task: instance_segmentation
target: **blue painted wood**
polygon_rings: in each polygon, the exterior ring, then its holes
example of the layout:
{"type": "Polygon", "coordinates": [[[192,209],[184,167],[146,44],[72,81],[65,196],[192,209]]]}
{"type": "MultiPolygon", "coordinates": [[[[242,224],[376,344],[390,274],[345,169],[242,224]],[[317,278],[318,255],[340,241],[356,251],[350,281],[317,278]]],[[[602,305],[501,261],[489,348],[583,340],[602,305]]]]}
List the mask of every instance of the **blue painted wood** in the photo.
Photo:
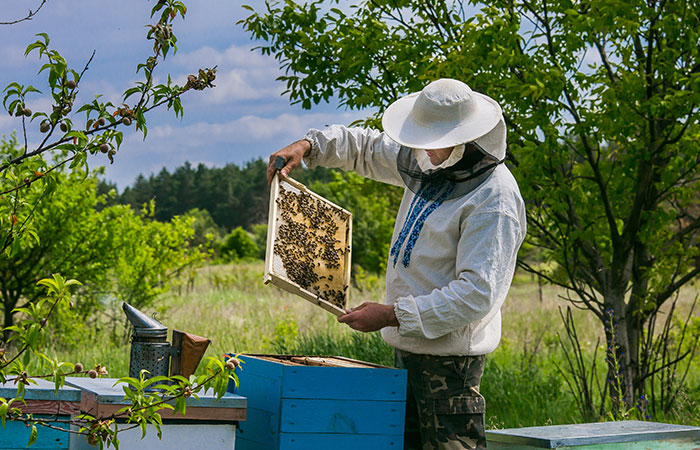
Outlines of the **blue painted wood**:
{"type": "Polygon", "coordinates": [[[400,401],[405,400],[406,371],[388,368],[360,368],[304,366],[284,366],[284,382],[282,396],[286,398],[311,398],[379,400],[400,401]]]}
{"type": "Polygon", "coordinates": [[[259,409],[270,411],[278,411],[280,403],[282,380],[283,373],[282,369],[282,365],[261,359],[242,356],[241,359],[243,363],[236,371],[240,383],[239,390],[236,391],[233,386],[233,382],[229,383],[228,392],[237,393],[249,399],[249,406],[259,409]]]}
{"type": "MultiPolygon", "coordinates": [[[[124,389],[127,385],[123,383],[115,385],[118,380],[111,378],[97,378],[93,379],[84,377],[66,377],[66,384],[70,386],[97,394],[97,402],[101,404],[126,404],[124,389]]],[[[223,408],[246,408],[246,398],[236,394],[228,393],[218,400],[212,389],[206,392],[197,394],[197,398],[193,396],[186,399],[187,406],[223,408]]]]}
{"type": "Polygon", "coordinates": [[[371,450],[399,450],[403,449],[403,435],[356,435],[352,434],[288,433],[281,433],[281,441],[280,450],[325,450],[329,449],[338,450],[360,450],[364,449],[371,450]]]}
{"type": "MultiPolygon", "coordinates": [[[[0,449],[8,450],[21,449],[25,449],[29,439],[31,428],[26,427],[22,422],[7,421],[4,429],[0,428],[0,449]]],[[[36,426],[38,430],[36,443],[29,448],[36,450],[44,450],[69,449],[69,440],[70,434],[66,431],[60,431],[40,426],[36,426]]],[[[60,424],[54,423],[53,425],[65,429],[69,427],[65,424],[60,424]]],[[[39,418],[46,416],[35,416],[39,418]]]]}
{"type": "Polygon", "coordinates": [[[237,433],[236,450],[248,450],[298,448],[329,448],[327,439],[329,432],[338,437],[340,443],[347,442],[348,448],[402,448],[405,407],[406,371],[391,368],[306,366],[284,364],[278,360],[265,359],[264,355],[241,355],[243,363],[237,372],[241,384],[237,391],[231,382],[227,390],[248,398],[248,417],[237,433]]]}
{"type": "Polygon", "coordinates": [[[583,446],[598,444],[626,443],[675,439],[700,439],[700,428],[689,426],[638,421],[620,421],[616,422],[608,422],[521,428],[487,431],[487,442],[495,444],[499,443],[517,446],[504,448],[557,448],[583,446]]]}
{"type": "Polygon", "coordinates": [[[278,447],[270,447],[269,445],[253,441],[247,439],[241,438],[237,434],[236,438],[235,445],[236,450],[269,450],[278,447]]]}
{"type": "Polygon", "coordinates": [[[394,434],[403,433],[405,406],[403,402],[369,401],[322,399],[317,400],[303,399],[282,399],[280,432],[315,433],[381,434],[394,434]]]}
{"type": "Polygon", "coordinates": [[[281,364],[276,363],[257,358],[241,356],[242,364],[236,371],[239,378],[239,389],[235,390],[234,382],[229,382],[228,391],[244,396],[248,399],[247,420],[237,432],[237,441],[236,445],[239,450],[245,450],[258,449],[260,444],[267,449],[275,449],[279,447],[279,436],[280,402],[282,379],[282,368],[281,364]]]}
{"type": "MultiPolygon", "coordinates": [[[[80,390],[70,386],[64,385],[56,392],[54,383],[43,379],[34,379],[31,381],[36,383],[25,386],[25,391],[24,400],[31,400],[64,401],[73,402],[80,402],[81,396],[80,390]]],[[[7,399],[17,397],[17,385],[13,382],[8,382],[0,385],[0,396],[7,399]]]]}
{"type": "Polygon", "coordinates": [[[245,439],[266,445],[270,448],[276,447],[279,439],[279,411],[270,412],[248,407],[246,421],[240,423],[236,431],[237,435],[237,439],[245,439]]]}

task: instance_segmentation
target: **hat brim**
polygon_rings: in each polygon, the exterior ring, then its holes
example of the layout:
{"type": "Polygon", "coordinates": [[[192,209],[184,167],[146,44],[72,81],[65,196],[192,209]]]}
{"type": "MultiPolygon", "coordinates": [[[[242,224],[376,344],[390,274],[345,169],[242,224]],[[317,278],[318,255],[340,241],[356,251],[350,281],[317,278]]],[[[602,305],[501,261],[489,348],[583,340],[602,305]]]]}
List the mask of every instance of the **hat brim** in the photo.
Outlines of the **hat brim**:
{"type": "Polygon", "coordinates": [[[502,116],[502,111],[500,106],[496,101],[485,95],[473,91],[474,100],[472,111],[459,123],[446,124],[442,127],[428,126],[415,121],[410,114],[419,92],[402,97],[391,104],[383,114],[382,123],[385,133],[393,140],[406,147],[421,149],[437,149],[450,147],[475,140],[485,135],[495,127],[502,116]]]}

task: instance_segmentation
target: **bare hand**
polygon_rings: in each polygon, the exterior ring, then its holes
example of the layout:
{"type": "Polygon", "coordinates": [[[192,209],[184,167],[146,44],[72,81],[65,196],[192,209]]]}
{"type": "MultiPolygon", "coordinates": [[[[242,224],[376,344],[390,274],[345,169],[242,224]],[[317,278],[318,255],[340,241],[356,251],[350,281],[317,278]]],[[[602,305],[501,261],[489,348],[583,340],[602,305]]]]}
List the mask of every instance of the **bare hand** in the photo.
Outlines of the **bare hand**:
{"type": "Polygon", "coordinates": [[[345,323],[352,328],[359,331],[368,332],[376,331],[388,326],[398,326],[399,323],[395,315],[393,305],[387,305],[371,302],[366,302],[350,310],[344,315],[337,318],[338,322],[345,323]]]}
{"type": "Polygon", "coordinates": [[[310,150],[310,143],[305,140],[299,140],[272,154],[270,157],[267,170],[267,180],[269,185],[271,182],[275,172],[274,163],[277,157],[280,156],[286,160],[286,165],[280,170],[280,174],[284,177],[288,176],[290,172],[300,164],[304,155],[310,150]]]}

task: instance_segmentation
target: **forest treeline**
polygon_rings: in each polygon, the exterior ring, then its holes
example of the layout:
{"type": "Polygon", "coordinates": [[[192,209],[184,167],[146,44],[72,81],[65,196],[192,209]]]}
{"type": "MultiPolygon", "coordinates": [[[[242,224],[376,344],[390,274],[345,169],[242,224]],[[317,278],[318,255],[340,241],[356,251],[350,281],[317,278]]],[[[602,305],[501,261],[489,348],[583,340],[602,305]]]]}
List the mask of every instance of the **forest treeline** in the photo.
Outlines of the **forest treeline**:
{"type": "MultiPolygon", "coordinates": [[[[164,168],[158,173],[147,176],[139,175],[132,185],[115,194],[116,185],[102,180],[97,192],[107,198],[106,206],[117,204],[129,205],[138,213],[146,203],[155,202],[154,219],[166,223],[175,217],[185,215],[193,218],[194,244],[204,244],[212,250],[214,257],[226,260],[251,257],[264,258],[266,241],[266,228],[269,204],[269,187],[266,180],[267,163],[261,159],[255,159],[241,166],[234,164],[211,168],[201,164],[194,168],[189,162],[171,172],[164,168]]],[[[313,191],[350,211],[353,215],[353,267],[378,274],[384,270],[395,217],[402,194],[402,189],[363,178],[357,174],[319,167],[312,169],[299,167],[292,174],[293,178],[307,186],[313,191]]]]}
{"type": "MultiPolygon", "coordinates": [[[[194,209],[206,210],[218,227],[227,232],[238,227],[249,229],[254,225],[267,222],[269,190],[266,180],[267,163],[259,158],[239,166],[231,163],[221,167],[208,167],[203,164],[194,167],[188,162],[170,172],[164,167],[159,173],[148,176],[139,175],[133,184],[108,200],[108,204],[126,204],[139,211],[145,203],[155,200],[155,218],[163,222],[171,220],[174,216],[183,215],[194,209]]],[[[292,176],[304,184],[309,185],[315,182],[326,183],[332,179],[332,170],[320,167],[313,169],[296,169],[292,176]]],[[[109,181],[100,181],[99,193],[106,193],[117,186],[109,181]]]]}

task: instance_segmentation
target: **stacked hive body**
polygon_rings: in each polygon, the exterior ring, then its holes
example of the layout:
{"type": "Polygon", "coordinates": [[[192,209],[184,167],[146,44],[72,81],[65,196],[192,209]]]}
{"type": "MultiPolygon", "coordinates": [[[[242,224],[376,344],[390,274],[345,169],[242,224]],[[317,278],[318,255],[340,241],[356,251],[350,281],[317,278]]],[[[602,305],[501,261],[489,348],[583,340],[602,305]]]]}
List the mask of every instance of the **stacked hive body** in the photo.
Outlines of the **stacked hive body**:
{"type": "Polygon", "coordinates": [[[349,212],[310,191],[303,185],[289,178],[281,180],[275,175],[271,188],[266,259],[265,283],[269,282],[310,301],[337,315],[343,314],[346,308],[349,295],[352,217],[349,212]]]}
{"type": "MultiPolygon", "coordinates": [[[[54,382],[49,382],[42,379],[36,379],[34,384],[25,386],[24,402],[18,401],[12,404],[12,408],[19,408],[25,413],[34,415],[36,419],[57,420],[51,423],[54,428],[38,426],[37,440],[30,448],[40,450],[68,449],[70,438],[68,421],[70,417],[80,413],[81,392],[75,388],[64,386],[56,390],[54,382]]],[[[22,422],[16,421],[7,421],[0,434],[0,449],[25,449],[29,440],[31,429],[22,422]]],[[[12,381],[0,385],[0,397],[7,399],[17,397],[17,385],[12,381]]]]}
{"type": "Polygon", "coordinates": [[[406,371],[335,357],[331,358],[258,355],[242,355],[242,369],[239,373],[240,387],[237,393],[248,398],[248,420],[242,427],[236,439],[236,448],[246,450],[274,449],[278,450],[311,449],[355,450],[360,449],[403,449],[406,383],[406,371]]]}

